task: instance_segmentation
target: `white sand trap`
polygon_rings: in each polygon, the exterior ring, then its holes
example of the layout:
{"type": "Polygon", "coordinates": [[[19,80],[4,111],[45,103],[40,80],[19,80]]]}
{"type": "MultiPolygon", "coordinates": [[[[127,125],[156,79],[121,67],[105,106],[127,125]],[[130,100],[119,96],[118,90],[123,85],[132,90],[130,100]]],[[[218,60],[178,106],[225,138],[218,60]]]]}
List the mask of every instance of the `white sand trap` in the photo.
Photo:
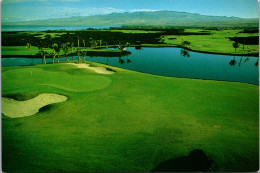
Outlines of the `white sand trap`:
{"type": "Polygon", "coordinates": [[[45,93],[46,94],[41,94],[34,98],[29,100],[23,101],[19,101],[9,98],[2,97],[2,113],[6,116],[12,118],[16,118],[34,115],[35,114],[39,111],[40,108],[53,103],[57,103],[62,102],[67,100],[67,97],[62,95],[45,93]]]}
{"type": "Polygon", "coordinates": [[[96,73],[107,74],[111,74],[115,73],[115,72],[107,70],[106,68],[102,67],[90,67],[90,65],[88,64],[80,64],[70,63],[66,63],[68,64],[76,66],[79,68],[84,68],[95,71],[96,73]]]}

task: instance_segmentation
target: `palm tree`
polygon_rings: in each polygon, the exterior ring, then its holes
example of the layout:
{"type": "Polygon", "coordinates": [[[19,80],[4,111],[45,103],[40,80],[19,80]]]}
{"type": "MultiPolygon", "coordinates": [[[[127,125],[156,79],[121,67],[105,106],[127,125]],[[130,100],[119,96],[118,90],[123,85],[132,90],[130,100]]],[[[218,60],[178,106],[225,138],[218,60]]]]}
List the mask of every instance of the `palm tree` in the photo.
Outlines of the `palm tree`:
{"type": "Polygon", "coordinates": [[[251,51],[247,46],[247,50],[248,54],[249,55],[251,51]]]}
{"type": "Polygon", "coordinates": [[[81,54],[81,50],[80,52],[78,47],[77,49],[78,61],[79,63],[81,59],[82,60],[80,56],[81,54]]]}
{"type": "Polygon", "coordinates": [[[71,49],[72,59],[73,61],[73,52],[74,42],[71,42],[70,45],[71,49]]]}
{"type": "Polygon", "coordinates": [[[68,60],[67,54],[69,49],[68,43],[64,43],[62,46],[63,51],[64,51],[67,62],[69,62],[69,58],[68,60]]]}
{"type": "Polygon", "coordinates": [[[236,49],[241,45],[239,43],[235,41],[235,43],[234,41],[232,45],[235,49],[235,53],[236,51],[236,49]]]}
{"type": "Polygon", "coordinates": [[[98,44],[98,41],[91,38],[90,37],[90,41],[89,41],[91,45],[92,48],[96,48],[98,44]]]}
{"type": "Polygon", "coordinates": [[[83,57],[84,58],[84,62],[86,62],[86,56],[87,52],[85,51],[80,51],[80,53],[83,57]]]}
{"type": "Polygon", "coordinates": [[[118,45],[118,49],[122,52],[122,51],[126,51],[125,50],[126,45],[124,44],[119,43],[118,45]]]}
{"type": "Polygon", "coordinates": [[[77,50],[78,60],[79,63],[80,59],[82,60],[80,57],[79,44],[79,35],[78,38],[78,46],[77,50]]]}
{"type": "Polygon", "coordinates": [[[183,41],[182,44],[183,48],[184,47],[188,46],[187,47],[191,44],[189,41],[183,41]]]}
{"type": "Polygon", "coordinates": [[[43,58],[44,62],[45,65],[46,63],[46,59],[45,58],[47,54],[48,56],[48,52],[44,50],[42,50],[41,48],[40,53],[43,58]]]}
{"type": "Polygon", "coordinates": [[[82,39],[83,45],[85,47],[86,47],[85,44],[86,44],[84,39],[82,39]]]}
{"type": "Polygon", "coordinates": [[[52,55],[51,53],[52,57],[52,59],[53,65],[55,63],[55,59],[57,54],[57,51],[60,51],[57,49],[59,49],[57,44],[55,43],[52,45],[53,51],[52,55]]]}
{"type": "Polygon", "coordinates": [[[31,44],[29,43],[27,43],[26,46],[27,49],[28,47],[31,54],[32,56],[31,49],[31,44]]]}
{"type": "MultiPolygon", "coordinates": [[[[26,48],[28,48],[31,55],[32,56],[31,48],[31,44],[29,42],[26,44],[26,48]]],[[[32,59],[31,66],[33,63],[33,56],[32,59]]]]}
{"type": "Polygon", "coordinates": [[[109,43],[105,42],[106,46],[107,51],[108,49],[108,44],[109,43]]]}
{"type": "Polygon", "coordinates": [[[57,52],[58,58],[58,62],[59,64],[59,60],[60,54],[59,54],[61,49],[59,44],[56,44],[59,46],[57,46],[55,51],[57,52]]]}

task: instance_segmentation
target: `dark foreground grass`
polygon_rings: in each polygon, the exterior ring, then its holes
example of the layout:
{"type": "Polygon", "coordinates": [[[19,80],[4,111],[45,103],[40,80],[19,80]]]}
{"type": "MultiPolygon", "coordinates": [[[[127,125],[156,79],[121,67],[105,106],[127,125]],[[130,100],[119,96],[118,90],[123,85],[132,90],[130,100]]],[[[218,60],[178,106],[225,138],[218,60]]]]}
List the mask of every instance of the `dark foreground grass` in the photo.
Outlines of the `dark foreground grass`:
{"type": "Polygon", "coordinates": [[[2,118],[2,159],[3,171],[8,172],[143,172],[150,171],[164,161],[189,155],[190,151],[197,149],[203,150],[213,161],[212,171],[257,171],[259,167],[259,147],[258,86],[249,84],[228,82],[174,78],[151,75],[110,67],[117,72],[112,75],[102,75],[83,69],[77,69],[71,65],[61,64],[21,67],[2,67],[2,93],[12,95],[33,95],[43,93],[54,93],[66,95],[69,99],[65,102],[52,105],[32,116],[16,119],[2,118]]]}

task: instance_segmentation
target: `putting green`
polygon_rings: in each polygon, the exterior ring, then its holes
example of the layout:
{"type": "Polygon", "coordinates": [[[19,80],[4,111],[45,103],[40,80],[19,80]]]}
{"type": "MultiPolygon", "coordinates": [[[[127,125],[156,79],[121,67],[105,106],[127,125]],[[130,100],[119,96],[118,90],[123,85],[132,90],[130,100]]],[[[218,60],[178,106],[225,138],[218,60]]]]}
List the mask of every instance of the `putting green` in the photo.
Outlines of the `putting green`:
{"type": "Polygon", "coordinates": [[[16,90],[20,88],[25,88],[39,86],[48,86],[53,87],[64,90],[75,92],[83,92],[99,90],[105,88],[111,84],[111,79],[105,76],[91,74],[82,72],[83,75],[71,74],[66,71],[49,71],[39,68],[27,68],[25,69],[8,70],[2,73],[2,80],[5,81],[2,85],[2,90],[7,91],[16,90]]]}
{"type": "Polygon", "coordinates": [[[2,97],[2,113],[6,114],[4,115],[11,118],[17,118],[34,115],[35,114],[39,111],[40,108],[50,104],[62,102],[67,100],[67,97],[65,96],[60,95],[56,94],[51,94],[47,93],[49,94],[41,94],[34,98],[29,100],[23,101],[18,101],[10,98],[6,98],[2,97]]]}

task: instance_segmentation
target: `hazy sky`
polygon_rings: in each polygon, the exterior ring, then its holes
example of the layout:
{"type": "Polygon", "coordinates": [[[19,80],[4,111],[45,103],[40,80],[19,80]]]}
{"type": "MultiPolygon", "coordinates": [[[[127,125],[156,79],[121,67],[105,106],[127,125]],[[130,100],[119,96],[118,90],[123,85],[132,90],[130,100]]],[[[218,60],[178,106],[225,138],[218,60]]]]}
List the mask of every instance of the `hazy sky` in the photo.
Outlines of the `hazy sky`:
{"type": "Polygon", "coordinates": [[[259,6],[257,0],[2,0],[1,11],[2,21],[23,21],[43,19],[56,18],[62,18],[76,16],[85,16],[101,14],[108,14],[114,12],[124,12],[147,11],[165,10],[185,12],[196,13],[207,15],[224,16],[232,16],[246,18],[259,18],[259,6]]]}

